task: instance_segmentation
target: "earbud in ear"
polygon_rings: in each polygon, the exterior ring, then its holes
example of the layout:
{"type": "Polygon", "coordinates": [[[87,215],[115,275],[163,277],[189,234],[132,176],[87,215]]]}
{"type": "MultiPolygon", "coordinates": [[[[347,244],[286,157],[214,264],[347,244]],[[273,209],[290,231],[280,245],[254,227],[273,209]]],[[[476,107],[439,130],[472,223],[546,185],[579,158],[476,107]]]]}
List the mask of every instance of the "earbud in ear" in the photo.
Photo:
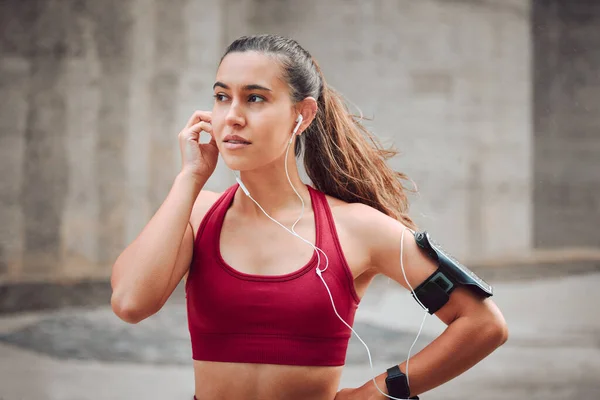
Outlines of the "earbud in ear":
{"type": "Polygon", "coordinates": [[[293,132],[293,134],[296,134],[303,120],[303,118],[302,114],[299,114],[296,120],[297,124],[294,129],[293,132]]]}

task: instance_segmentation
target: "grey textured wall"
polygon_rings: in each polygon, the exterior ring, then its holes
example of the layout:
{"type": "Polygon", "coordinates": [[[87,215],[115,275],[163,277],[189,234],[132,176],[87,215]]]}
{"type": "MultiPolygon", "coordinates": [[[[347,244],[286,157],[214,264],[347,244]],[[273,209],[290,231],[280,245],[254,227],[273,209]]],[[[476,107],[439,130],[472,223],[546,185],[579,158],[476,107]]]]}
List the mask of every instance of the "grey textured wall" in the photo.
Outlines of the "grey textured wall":
{"type": "Polygon", "coordinates": [[[536,247],[570,246],[600,246],[600,20],[600,3],[590,1],[536,0],[533,6],[533,32],[535,39],[535,105],[534,158],[535,190],[534,239],[536,247]]]}
{"type": "Polygon", "coordinates": [[[0,70],[0,173],[2,177],[0,189],[0,280],[53,279],[72,276],[107,277],[110,266],[123,247],[136,236],[166,195],[178,164],[176,135],[194,109],[209,106],[210,84],[222,45],[219,39],[219,9],[210,2],[186,1],[169,2],[140,0],[116,1],[14,1],[0,2],[1,51],[0,70]]]}
{"type": "MultiPolygon", "coordinates": [[[[107,277],[110,266],[123,247],[135,237],[165,197],[179,166],[176,135],[194,109],[211,108],[211,89],[218,60],[226,45],[241,34],[272,32],[294,37],[317,57],[329,81],[373,120],[370,125],[379,136],[403,152],[391,165],[409,174],[419,186],[420,197],[412,197],[414,218],[457,256],[468,258],[495,257],[508,253],[519,253],[531,250],[532,218],[531,40],[528,0],[387,0],[373,1],[191,0],[29,1],[9,0],[0,2],[0,122],[0,280],[57,279],[76,276],[107,277]]],[[[233,183],[230,174],[221,163],[207,188],[221,190],[233,183]]]]}

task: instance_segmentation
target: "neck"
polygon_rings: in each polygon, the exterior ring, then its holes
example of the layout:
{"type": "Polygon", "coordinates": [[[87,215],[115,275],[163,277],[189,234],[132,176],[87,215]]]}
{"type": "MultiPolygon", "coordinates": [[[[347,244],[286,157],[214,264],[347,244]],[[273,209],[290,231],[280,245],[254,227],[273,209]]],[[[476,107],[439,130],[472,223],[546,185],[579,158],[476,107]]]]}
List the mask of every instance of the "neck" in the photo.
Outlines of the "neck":
{"type": "MultiPolygon", "coordinates": [[[[273,218],[278,219],[277,216],[282,216],[290,214],[299,215],[303,205],[294,190],[290,185],[284,168],[271,166],[268,166],[259,170],[245,171],[240,173],[241,180],[254,200],[273,218]]],[[[239,213],[250,217],[262,217],[267,218],[257,205],[240,189],[236,194],[235,201],[239,213]]],[[[301,181],[295,161],[288,163],[288,171],[290,179],[295,189],[304,201],[305,208],[305,212],[310,209],[311,204],[309,191],[305,184],[301,181]]]]}

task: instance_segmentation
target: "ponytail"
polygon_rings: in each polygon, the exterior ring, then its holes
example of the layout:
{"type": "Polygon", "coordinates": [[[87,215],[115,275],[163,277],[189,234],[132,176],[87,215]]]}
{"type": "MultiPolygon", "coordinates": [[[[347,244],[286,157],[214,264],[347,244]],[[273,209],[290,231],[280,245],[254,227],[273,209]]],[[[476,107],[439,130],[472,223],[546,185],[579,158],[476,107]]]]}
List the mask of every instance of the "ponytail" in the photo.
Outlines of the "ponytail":
{"type": "Polygon", "coordinates": [[[414,229],[416,225],[408,215],[409,204],[402,181],[408,179],[405,174],[392,170],[385,161],[399,153],[395,150],[383,148],[378,139],[361,124],[361,118],[351,114],[340,95],[332,88],[327,85],[316,62],[314,62],[322,81],[321,94],[318,99],[318,107],[317,116],[305,134],[301,136],[304,148],[304,166],[309,177],[317,189],[329,195],[349,203],[359,202],[368,205],[414,229]]]}

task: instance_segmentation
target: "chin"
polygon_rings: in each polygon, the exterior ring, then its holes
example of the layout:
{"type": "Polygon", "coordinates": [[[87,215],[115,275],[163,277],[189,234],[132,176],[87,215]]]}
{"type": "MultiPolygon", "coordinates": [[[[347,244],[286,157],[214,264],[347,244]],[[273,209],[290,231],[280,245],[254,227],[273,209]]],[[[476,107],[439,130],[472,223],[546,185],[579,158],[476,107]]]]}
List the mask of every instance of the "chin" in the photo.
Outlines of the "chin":
{"type": "Polygon", "coordinates": [[[228,168],[235,171],[248,171],[257,170],[269,165],[274,165],[283,168],[284,160],[284,153],[280,154],[276,149],[267,149],[251,148],[255,145],[250,145],[249,148],[243,149],[235,149],[219,148],[220,154],[221,157],[228,168]]]}
{"type": "Polygon", "coordinates": [[[242,171],[251,170],[255,168],[258,163],[254,160],[248,159],[247,157],[243,157],[235,155],[230,155],[222,153],[221,152],[221,156],[226,166],[230,169],[236,171],[242,171]]]}
{"type": "MultiPolygon", "coordinates": [[[[222,157],[225,164],[229,169],[240,172],[253,171],[259,170],[275,162],[275,163],[279,164],[278,159],[272,160],[274,161],[269,161],[262,155],[255,156],[251,157],[246,157],[221,153],[221,157],[222,157]]],[[[283,170],[283,162],[281,159],[281,167],[283,170]]]]}

